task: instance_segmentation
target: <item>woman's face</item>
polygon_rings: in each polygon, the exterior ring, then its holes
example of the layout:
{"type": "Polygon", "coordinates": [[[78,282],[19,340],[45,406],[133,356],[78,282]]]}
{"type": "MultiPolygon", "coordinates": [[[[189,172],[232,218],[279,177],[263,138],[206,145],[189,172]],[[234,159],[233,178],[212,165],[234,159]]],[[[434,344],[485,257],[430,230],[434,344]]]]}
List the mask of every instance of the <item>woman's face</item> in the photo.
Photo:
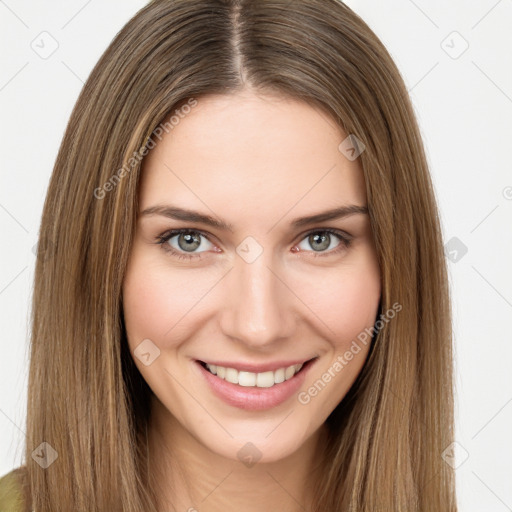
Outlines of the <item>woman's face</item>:
{"type": "Polygon", "coordinates": [[[141,177],[138,225],[123,287],[124,315],[130,350],[141,374],[154,393],[153,414],[173,419],[206,449],[234,460],[253,450],[261,462],[278,460],[298,450],[319,428],[348,391],[364,364],[370,345],[357,342],[357,336],[375,323],[380,297],[380,273],[368,214],[361,213],[322,219],[322,214],[339,208],[367,206],[364,179],[359,159],[350,159],[338,148],[346,136],[325,113],[299,101],[245,93],[203,97],[146,156],[141,177]]]}

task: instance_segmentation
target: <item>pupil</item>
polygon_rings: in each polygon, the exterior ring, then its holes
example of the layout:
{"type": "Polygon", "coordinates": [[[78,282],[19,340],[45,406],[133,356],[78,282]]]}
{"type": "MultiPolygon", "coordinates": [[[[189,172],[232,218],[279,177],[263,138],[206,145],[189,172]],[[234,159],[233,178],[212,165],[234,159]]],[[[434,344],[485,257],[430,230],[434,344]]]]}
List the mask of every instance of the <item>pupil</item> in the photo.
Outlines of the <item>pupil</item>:
{"type": "Polygon", "coordinates": [[[316,234],[312,236],[313,240],[313,244],[319,243],[323,246],[319,248],[321,249],[326,249],[329,245],[328,235],[326,234],[322,234],[320,235],[316,234]]]}
{"type": "Polygon", "coordinates": [[[194,236],[190,234],[182,234],[179,239],[179,243],[180,247],[186,251],[190,252],[197,248],[200,244],[200,242],[199,238],[194,236]],[[182,246],[181,241],[184,239],[186,242],[185,247],[182,246]],[[194,242],[197,245],[193,246],[194,242]]]}

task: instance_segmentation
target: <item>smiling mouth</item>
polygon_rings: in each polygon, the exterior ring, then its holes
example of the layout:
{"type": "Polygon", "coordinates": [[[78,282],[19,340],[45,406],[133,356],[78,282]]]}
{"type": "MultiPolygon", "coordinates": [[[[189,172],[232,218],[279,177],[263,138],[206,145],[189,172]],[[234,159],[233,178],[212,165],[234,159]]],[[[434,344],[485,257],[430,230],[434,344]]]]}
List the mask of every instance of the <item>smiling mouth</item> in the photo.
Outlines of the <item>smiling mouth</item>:
{"type": "Polygon", "coordinates": [[[267,371],[258,373],[245,371],[240,371],[231,367],[227,367],[206,363],[202,361],[198,361],[207,371],[219,378],[228,382],[244,387],[271,388],[291,379],[297,374],[304,370],[316,357],[303,363],[291,365],[286,367],[279,368],[274,371],[267,371]]]}

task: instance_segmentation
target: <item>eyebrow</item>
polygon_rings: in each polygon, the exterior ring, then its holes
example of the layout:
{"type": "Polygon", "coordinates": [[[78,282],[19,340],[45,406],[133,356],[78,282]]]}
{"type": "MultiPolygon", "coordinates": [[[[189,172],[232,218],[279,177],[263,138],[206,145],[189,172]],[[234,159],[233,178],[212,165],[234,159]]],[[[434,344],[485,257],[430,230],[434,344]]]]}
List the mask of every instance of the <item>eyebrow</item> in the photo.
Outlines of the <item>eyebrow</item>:
{"type": "MultiPolygon", "coordinates": [[[[147,208],[140,213],[140,216],[147,216],[158,215],[177,220],[201,223],[220,230],[233,232],[234,228],[232,224],[217,219],[207,214],[204,214],[196,211],[169,205],[157,205],[147,208]]],[[[336,208],[315,214],[294,219],[290,224],[294,228],[298,228],[317,223],[347,217],[356,214],[369,214],[368,206],[352,205],[347,205],[336,208]]]]}

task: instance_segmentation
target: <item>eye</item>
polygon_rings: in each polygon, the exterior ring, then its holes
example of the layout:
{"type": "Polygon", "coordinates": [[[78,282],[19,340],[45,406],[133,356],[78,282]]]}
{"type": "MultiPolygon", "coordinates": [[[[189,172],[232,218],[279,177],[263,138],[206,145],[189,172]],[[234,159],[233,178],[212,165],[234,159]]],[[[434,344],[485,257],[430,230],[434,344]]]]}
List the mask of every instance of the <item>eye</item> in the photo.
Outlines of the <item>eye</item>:
{"type": "Polygon", "coordinates": [[[318,254],[313,254],[314,257],[321,256],[328,256],[336,254],[349,247],[353,238],[346,233],[338,230],[328,229],[323,229],[321,230],[311,231],[303,238],[302,242],[294,247],[298,247],[300,251],[304,250],[307,252],[320,253],[318,254]],[[311,251],[306,247],[301,247],[301,244],[305,244],[314,249],[311,251]],[[338,243],[334,245],[336,237],[338,239],[338,243]]]}
{"type": "Polygon", "coordinates": [[[199,253],[209,250],[214,247],[205,235],[199,231],[188,229],[178,229],[169,231],[157,237],[157,243],[162,245],[163,249],[180,258],[189,259],[196,257],[196,258],[200,257],[199,253]],[[204,250],[197,251],[200,247],[204,250]]]}
{"type": "MultiPolygon", "coordinates": [[[[210,250],[215,247],[208,239],[207,235],[197,230],[183,228],[165,232],[157,237],[157,244],[162,245],[164,250],[181,259],[201,259],[201,253],[210,250]]],[[[353,237],[342,231],[331,229],[321,229],[306,233],[300,244],[296,245],[292,250],[294,252],[307,252],[316,253],[313,257],[334,255],[346,249],[350,246],[353,237]],[[305,243],[314,249],[312,251],[300,245],[305,243]],[[334,239],[338,239],[338,244],[333,246],[334,239]]],[[[221,252],[217,248],[216,252],[221,252]]]]}

